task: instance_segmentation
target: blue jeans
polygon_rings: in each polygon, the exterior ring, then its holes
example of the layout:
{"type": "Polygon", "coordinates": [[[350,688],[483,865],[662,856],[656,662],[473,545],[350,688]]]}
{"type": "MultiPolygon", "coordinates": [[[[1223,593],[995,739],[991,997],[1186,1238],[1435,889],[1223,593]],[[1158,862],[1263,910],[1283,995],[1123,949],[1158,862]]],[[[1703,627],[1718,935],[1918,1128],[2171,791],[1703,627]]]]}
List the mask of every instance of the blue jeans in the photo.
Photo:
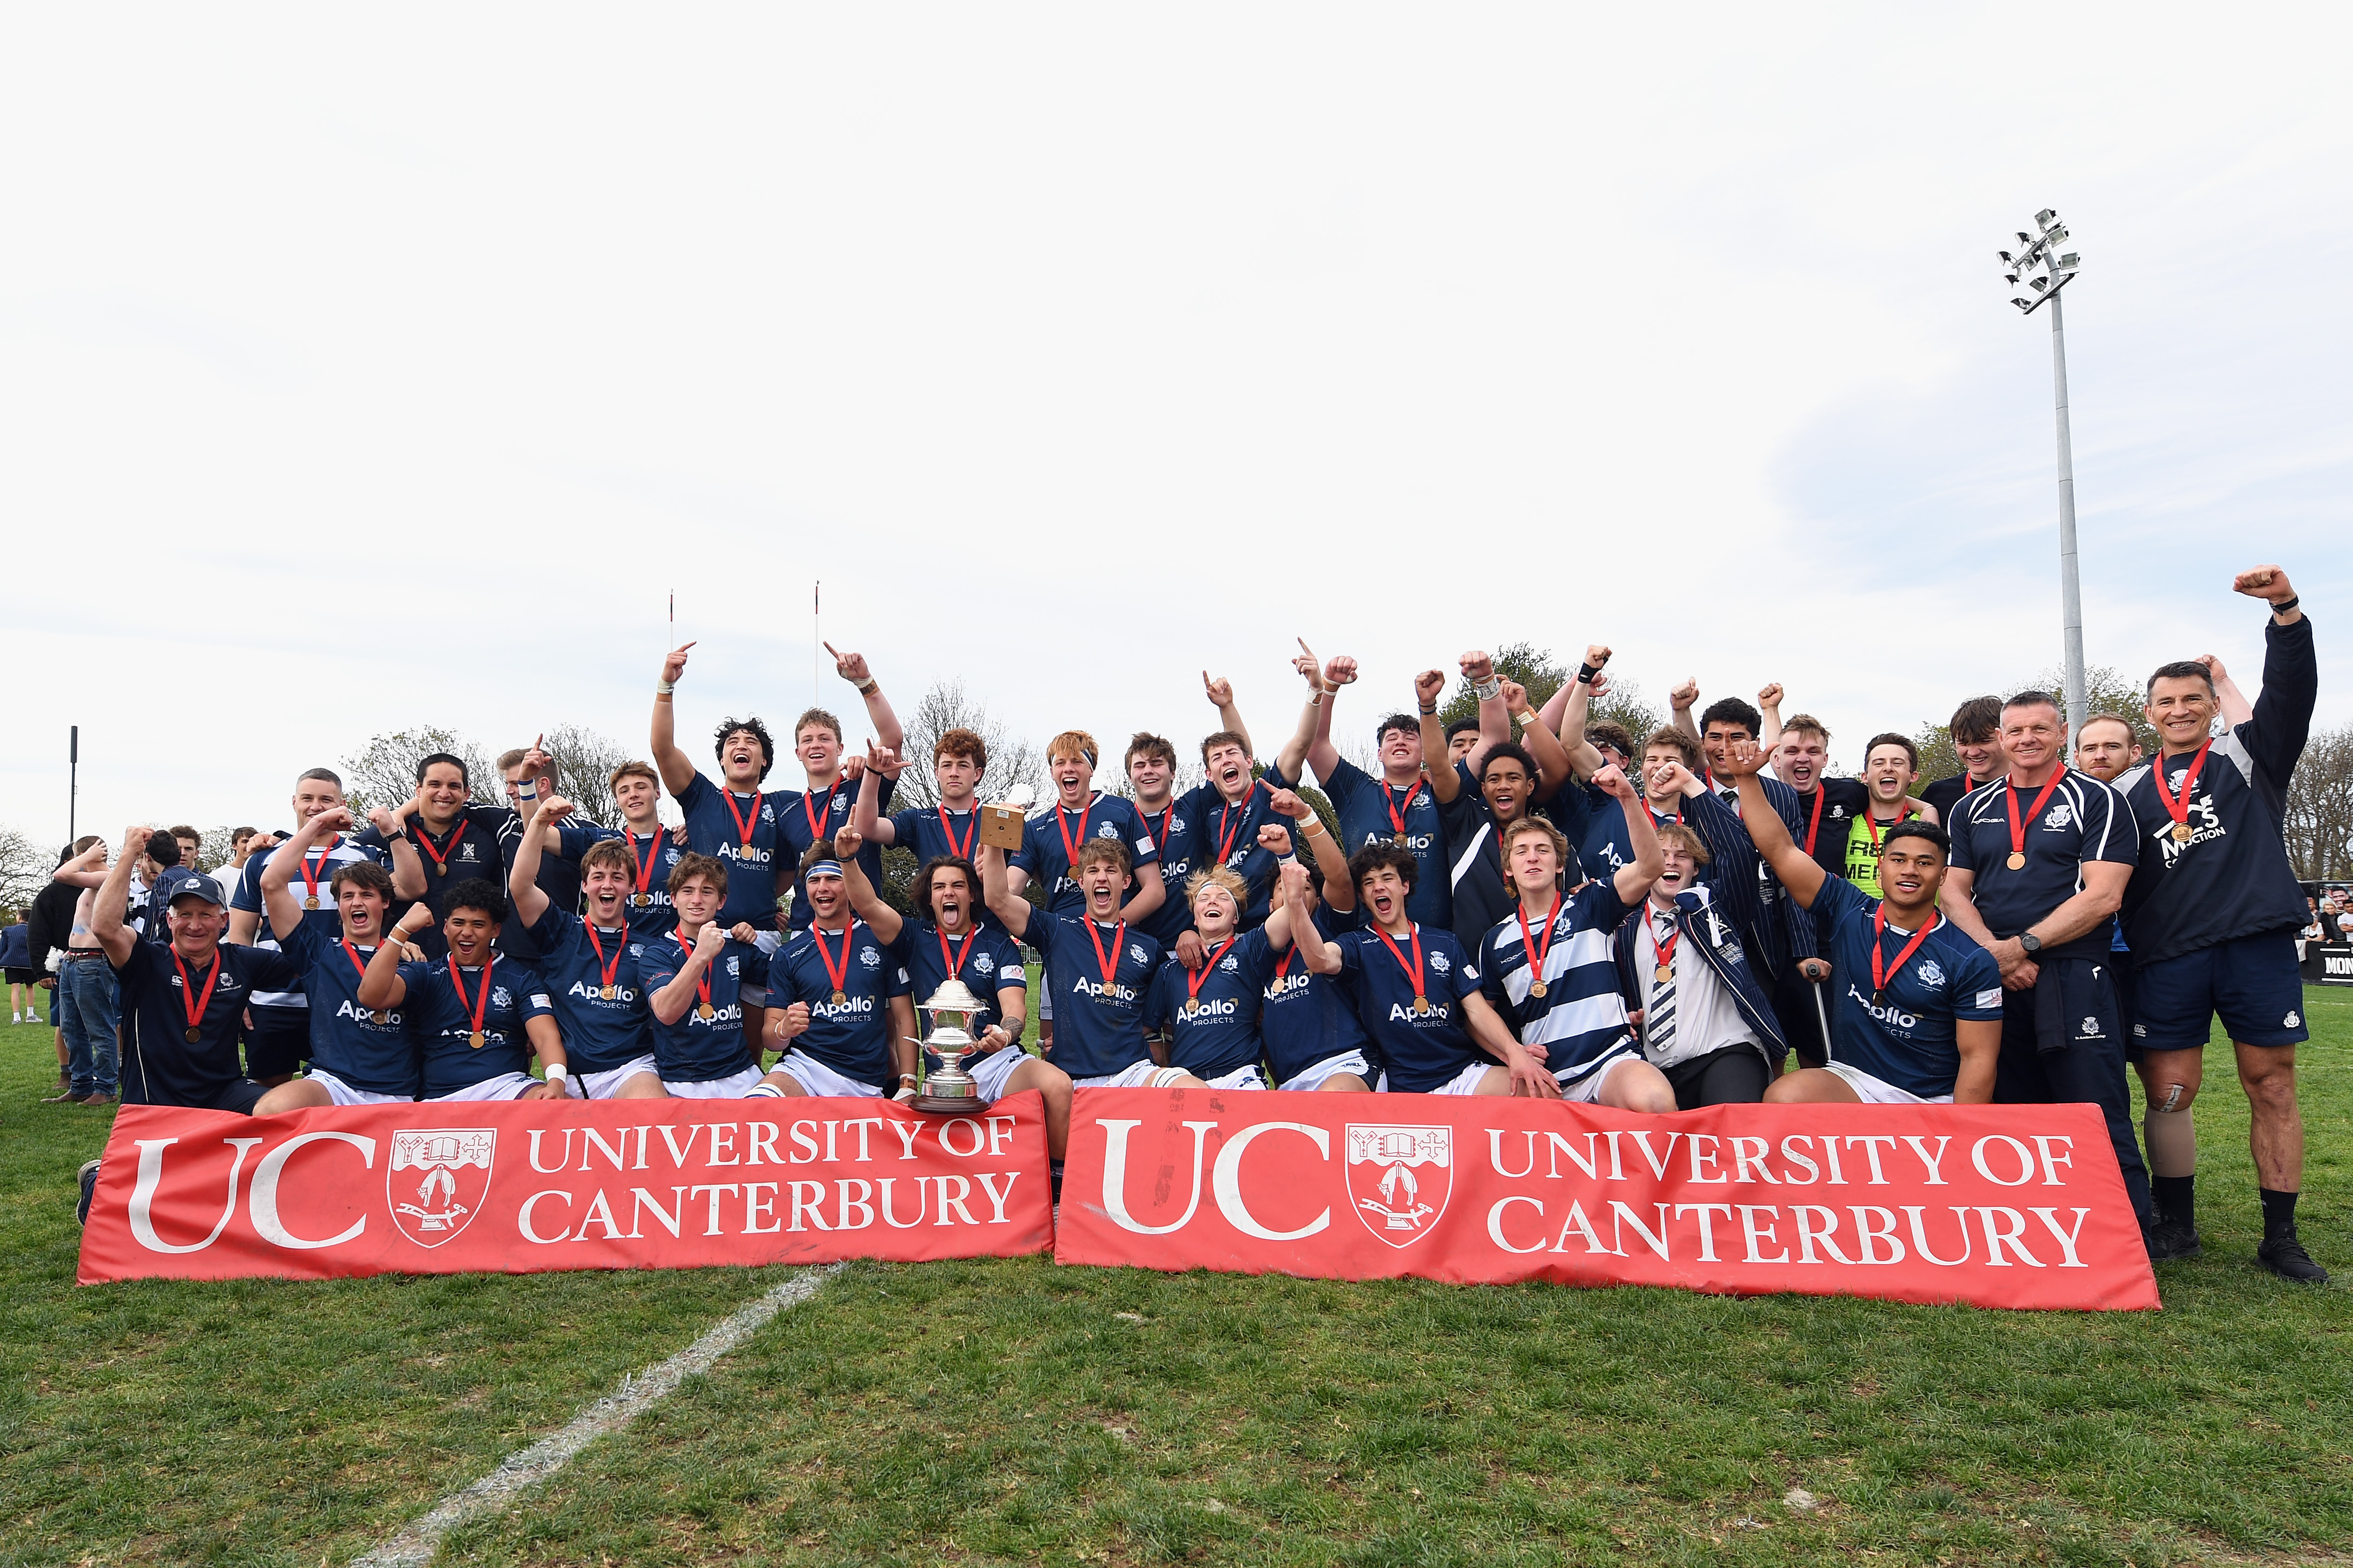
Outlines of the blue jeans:
{"type": "Polygon", "coordinates": [[[118,1087],[118,982],[107,960],[66,960],[58,974],[59,1017],[68,1049],[71,1089],[77,1094],[116,1093],[118,1087]]]}

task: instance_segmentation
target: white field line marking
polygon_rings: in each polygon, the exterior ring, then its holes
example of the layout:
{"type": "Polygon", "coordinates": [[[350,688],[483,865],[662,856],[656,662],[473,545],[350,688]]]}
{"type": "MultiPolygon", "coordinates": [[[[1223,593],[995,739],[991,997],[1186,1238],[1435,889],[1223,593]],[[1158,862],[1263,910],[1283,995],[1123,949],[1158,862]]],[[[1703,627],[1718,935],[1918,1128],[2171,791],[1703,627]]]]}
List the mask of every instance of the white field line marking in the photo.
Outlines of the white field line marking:
{"type": "Polygon", "coordinates": [[[839,1265],[804,1270],[730,1315],[684,1350],[657,1364],[625,1377],[614,1393],[585,1409],[565,1426],[503,1460],[494,1471],[448,1497],[387,1542],[356,1561],[353,1568],[410,1568],[429,1563],[448,1531],[502,1508],[518,1494],[555,1473],[597,1437],[625,1426],[671,1393],[688,1376],[702,1373],[786,1308],[809,1299],[839,1265]]]}

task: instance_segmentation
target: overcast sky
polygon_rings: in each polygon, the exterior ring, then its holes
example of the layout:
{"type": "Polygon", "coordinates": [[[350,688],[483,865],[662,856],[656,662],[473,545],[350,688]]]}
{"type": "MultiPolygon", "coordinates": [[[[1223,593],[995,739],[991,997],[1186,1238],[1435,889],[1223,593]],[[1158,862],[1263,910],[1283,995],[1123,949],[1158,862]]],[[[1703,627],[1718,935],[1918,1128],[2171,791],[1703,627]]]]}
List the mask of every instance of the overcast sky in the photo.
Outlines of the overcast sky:
{"type": "MultiPolygon", "coordinates": [[[[0,505],[8,700],[0,735],[0,824],[63,837],[67,725],[82,726],[80,824],[113,837],[126,820],[284,823],[291,776],[400,726],[447,724],[494,750],[569,720],[640,746],[673,589],[679,637],[702,639],[678,702],[682,734],[752,708],[781,728],[811,698],[810,583],[823,578],[828,638],[863,652],[906,707],[933,679],[960,675],[1019,731],[1203,733],[1202,666],[1232,677],[1266,755],[1297,711],[1292,637],[1365,660],[1343,727],[1403,705],[1413,670],[1522,638],[1572,655],[1599,638],[1654,700],[1688,674],[1712,697],[1776,679],[1832,727],[1836,757],[2057,663],[2060,645],[2049,325],[2010,306],[1993,251],[2047,205],[2072,227],[2084,274],[2066,296],[2088,656],[2136,678],[2159,660],[2216,651],[2253,687],[2263,613],[2226,591],[2240,566],[2284,563],[2319,624],[2325,723],[2353,716],[2348,477],[2353,477],[2353,120],[2341,11],[2007,7],[1962,12],[1350,6],[670,8],[15,9],[0,44],[0,505]]],[[[856,698],[826,668],[816,693],[849,716],[856,698]]]]}

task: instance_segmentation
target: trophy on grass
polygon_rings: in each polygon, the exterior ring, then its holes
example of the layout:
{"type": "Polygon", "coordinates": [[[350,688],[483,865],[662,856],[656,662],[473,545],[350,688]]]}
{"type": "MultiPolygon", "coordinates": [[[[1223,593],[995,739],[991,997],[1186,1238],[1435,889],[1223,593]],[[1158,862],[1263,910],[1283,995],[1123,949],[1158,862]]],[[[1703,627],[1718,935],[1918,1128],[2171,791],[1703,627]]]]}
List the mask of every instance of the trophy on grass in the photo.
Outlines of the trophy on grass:
{"type": "Polygon", "coordinates": [[[915,1043],[941,1059],[941,1068],[927,1073],[921,1092],[911,1103],[916,1111],[957,1115],[970,1114],[985,1107],[975,1079],[962,1068],[964,1060],[980,1048],[969,1030],[975,1016],[987,1011],[987,1005],[953,974],[921,1005],[934,1016],[934,1026],[925,1038],[915,1043]],[[951,1015],[960,1016],[961,1023],[948,1021],[951,1015]]]}

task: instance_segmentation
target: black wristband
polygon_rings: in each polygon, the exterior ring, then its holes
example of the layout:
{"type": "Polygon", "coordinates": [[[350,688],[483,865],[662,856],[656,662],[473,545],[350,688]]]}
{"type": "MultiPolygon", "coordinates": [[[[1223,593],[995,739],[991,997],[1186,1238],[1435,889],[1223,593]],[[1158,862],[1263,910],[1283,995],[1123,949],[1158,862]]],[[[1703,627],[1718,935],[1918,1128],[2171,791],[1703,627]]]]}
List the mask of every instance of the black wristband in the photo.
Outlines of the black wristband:
{"type": "Polygon", "coordinates": [[[1577,676],[1577,682],[1589,685],[1599,672],[1599,667],[1589,664],[1581,664],[1577,676]]]}
{"type": "Polygon", "coordinates": [[[2275,603],[2271,606],[2273,615],[2285,614],[2297,608],[2300,604],[2300,595],[2293,595],[2286,600],[2275,603]]]}

